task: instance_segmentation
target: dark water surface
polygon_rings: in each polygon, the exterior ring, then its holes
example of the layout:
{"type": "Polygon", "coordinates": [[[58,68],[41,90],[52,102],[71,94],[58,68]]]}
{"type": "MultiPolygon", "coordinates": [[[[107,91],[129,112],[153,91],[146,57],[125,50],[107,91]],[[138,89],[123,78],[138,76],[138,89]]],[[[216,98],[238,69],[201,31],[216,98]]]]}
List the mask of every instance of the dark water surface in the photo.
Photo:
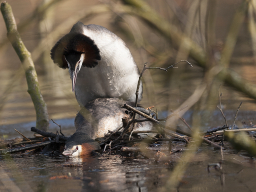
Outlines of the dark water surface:
{"type": "MultiPolygon", "coordinates": [[[[182,160],[182,152],[174,153],[169,155],[167,151],[162,151],[169,157],[162,161],[156,161],[154,156],[148,158],[140,155],[131,157],[127,156],[117,155],[100,154],[90,157],[85,156],[80,158],[74,158],[68,159],[62,156],[55,158],[39,154],[35,155],[24,154],[22,155],[0,156],[0,173],[4,172],[17,188],[23,191],[139,191],[159,191],[165,187],[168,179],[172,173],[172,171],[178,161],[182,160]]],[[[236,192],[243,191],[254,191],[256,184],[255,182],[256,164],[255,158],[251,159],[243,152],[238,153],[231,150],[224,150],[223,173],[211,167],[209,173],[207,168],[209,164],[215,163],[219,163],[221,159],[221,154],[219,150],[215,150],[208,145],[203,144],[197,151],[193,159],[192,158],[178,188],[178,191],[232,191],[236,192]]],[[[252,111],[240,111],[237,118],[236,125],[241,128],[246,124],[249,125],[256,120],[256,112],[252,111]]],[[[204,126],[206,128],[222,125],[223,117],[219,111],[215,111],[204,126]]],[[[70,135],[74,130],[72,126],[73,119],[58,120],[57,124],[70,125],[69,127],[63,127],[63,132],[70,135]]],[[[228,121],[233,122],[236,111],[231,110],[225,112],[228,121]]],[[[2,176],[0,180],[0,192],[7,189],[4,183],[9,180],[2,176]]],[[[188,111],[184,116],[188,123],[191,123],[192,111],[188,111]]],[[[24,124],[23,132],[27,135],[31,134],[26,127],[30,124],[24,124]]],[[[186,148],[185,144],[178,145],[173,144],[174,148],[186,148]]],[[[58,127],[52,127],[51,130],[58,130],[58,127]]],[[[10,125],[8,129],[12,128],[15,125],[10,125]]]]}
{"type": "MultiPolygon", "coordinates": [[[[41,155],[25,156],[19,158],[1,157],[0,166],[1,172],[4,171],[19,188],[23,191],[139,191],[159,191],[164,188],[175,164],[180,158],[180,154],[173,154],[169,161],[157,162],[153,159],[142,159],[130,158],[113,155],[106,155],[99,157],[93,157],[66,159],[63,157],[56,159],[41,155]],[[65,167],[68,165],[74,165],[71,167],[65,167]]],[[[218,163],[220,158],[220,152],[209,148],[209,146],[203,145],[197,152],[195,157],[189,161],[191,161],[178,189],[178,191],[232,191],[236,192],[243,191],[255,191],[256,184],[255,181],[255,161],[241,154],[233,154],[224,150],[223,174],[213,168],[208,172],[207,167],[209,163],[218,163]]],[[[0,184],[0,192],[6,189],[1,182],[7,179],[2,177],[0,184]]]]}

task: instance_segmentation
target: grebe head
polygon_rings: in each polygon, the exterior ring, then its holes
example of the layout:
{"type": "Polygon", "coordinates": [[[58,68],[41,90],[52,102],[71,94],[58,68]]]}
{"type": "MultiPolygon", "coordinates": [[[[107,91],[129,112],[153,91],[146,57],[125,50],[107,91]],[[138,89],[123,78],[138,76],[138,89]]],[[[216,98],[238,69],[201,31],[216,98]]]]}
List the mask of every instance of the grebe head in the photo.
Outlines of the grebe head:
{"type": "Polygon", "coordinates": [[[90,139],[86,133],[77,132],[73,134],[66,142],[65,148],[62,154],[65,156],[73,157],[84,156],[90,156],[90,153],[95,150],[99,150],[100,148],[100,147],[99,143],[92,139],[90,139]]]}
{"type": "Polygon", "coordinates": [[[77,76],[82,66],[92,68],[96,66],[101,59],[100,52],[97,46],[92,39],[87,36],[83,35],[83,29],[84,25],[80,22],[77,22],[73,27],[70,32],[59,40],[54,46],[51,50],[51,57],[54,62],[58,64],[59,67],[64,68],[69,68],[70,77],[72,81],[72,91],[75,92],[75,87],[77,76]]]}

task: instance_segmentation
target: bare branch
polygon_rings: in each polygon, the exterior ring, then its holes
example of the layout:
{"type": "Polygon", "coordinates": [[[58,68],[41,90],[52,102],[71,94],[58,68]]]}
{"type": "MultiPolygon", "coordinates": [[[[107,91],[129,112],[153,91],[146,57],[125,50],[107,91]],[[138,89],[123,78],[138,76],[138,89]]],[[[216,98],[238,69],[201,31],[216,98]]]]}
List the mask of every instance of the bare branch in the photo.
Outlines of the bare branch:
{"type": "Polygon", "coordinates": [[[242,102],[241,102],[237,109],[236,113],[232,127],[232,130],[234,128],[236,119],[240,108],[242,104],[242,102]]]}

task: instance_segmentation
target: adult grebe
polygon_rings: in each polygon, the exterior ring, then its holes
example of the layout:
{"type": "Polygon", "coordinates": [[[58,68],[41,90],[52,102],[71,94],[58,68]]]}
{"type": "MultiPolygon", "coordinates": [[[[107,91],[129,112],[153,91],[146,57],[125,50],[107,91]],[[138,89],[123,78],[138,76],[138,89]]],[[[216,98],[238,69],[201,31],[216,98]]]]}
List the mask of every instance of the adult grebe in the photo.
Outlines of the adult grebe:
{"type": "MultiPolygon", "coordinates": [[[[80,110],[75,119],[76,132],[67,140],[64,152],[63,151],[63,155],[75,157],[76,156],[89,155],[91,151],[95,150],[100,149],[99,143],[93,139],[102,137],[110,131],[114,131],[119,128],[123,126],[122,118],[129,118],[129,114],[126,113],[126,109],[121,107],[126,103],[128,103],[123,100],[118,98],[98,98],[92,101],[91,101],[85,105],[85,108],[80,110]]],[[[136,123],[134,130],[151,130],[153,126],[152,122],[148,121],[144,122],[136,123]]]]}
{"type": "MultiPolygon", "coordinates": [[[[71,31],[59,40],[54,46],[51,51],[51,59],[62,68],[68,68],[72,82],[72,91],[74,91],[78,102],[83,108],[88,102],[97,98],[122,98],[127,101],[135,102],[135,96],[139,75],[137,66],[129,50],[123,41],[123,40],[105,28],[101,26],[90,24],[92,25],[85,25],[79,21],[72,27],[71,31]]],[[[142,84],[139,90],[139,100],[141,99],[142,91],[142,84]]]]}

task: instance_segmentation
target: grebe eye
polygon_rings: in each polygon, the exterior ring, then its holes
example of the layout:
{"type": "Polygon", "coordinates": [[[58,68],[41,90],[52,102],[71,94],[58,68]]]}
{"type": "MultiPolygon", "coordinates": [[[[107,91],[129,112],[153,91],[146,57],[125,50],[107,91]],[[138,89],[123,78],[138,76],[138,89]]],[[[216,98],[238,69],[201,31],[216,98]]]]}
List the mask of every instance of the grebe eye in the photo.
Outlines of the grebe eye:
{"type": "Polygon", "coordinates": [[[78,150],[78,146],[76,146],[76,150],[78,150]]]}

